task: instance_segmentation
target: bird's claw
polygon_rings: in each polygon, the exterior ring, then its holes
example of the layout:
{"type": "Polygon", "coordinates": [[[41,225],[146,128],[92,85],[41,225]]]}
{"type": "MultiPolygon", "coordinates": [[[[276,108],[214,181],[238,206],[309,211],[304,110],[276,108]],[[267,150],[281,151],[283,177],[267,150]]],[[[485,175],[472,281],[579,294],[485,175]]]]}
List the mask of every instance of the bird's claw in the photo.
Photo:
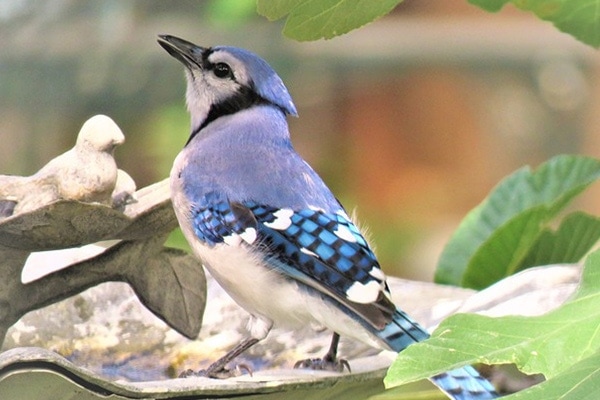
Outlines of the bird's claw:
{"type": "Polygon", "coordinates": [[[251,376],[253,372],[251,367],[246,364],[237,364],[234,369],[220,368],[212,368],[210,367],[206,369],[195,371],[191,369],[188,369],[179,374],[179,378],[198,377],[204,377],[214,379],[227,379],[233,377],[241,376],[245,372],[251,376]]]}
{"type": "Polygon", "coordinates": [[[343,359],[336,360],[332,360],[324,358],[314,358],[308,359],[300,360],[294,364],[294,369],[304,369],[321,370],[338,372],[342,372],[346,369],[351,372],[350,366],[347,360],[343,359]]]}

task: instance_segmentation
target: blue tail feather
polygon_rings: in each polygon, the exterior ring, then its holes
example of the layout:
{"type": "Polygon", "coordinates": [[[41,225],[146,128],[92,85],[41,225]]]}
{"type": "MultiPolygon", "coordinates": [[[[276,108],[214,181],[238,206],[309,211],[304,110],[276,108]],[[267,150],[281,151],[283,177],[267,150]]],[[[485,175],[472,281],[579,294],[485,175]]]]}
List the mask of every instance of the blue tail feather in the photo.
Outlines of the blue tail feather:
{"type": "Polygon", "coordinates": [[[408,345],[427,339],[429,335],[426,330],[410,317],[402,311],[397,308],[392,317],[392,321],[382,330],[375,333],[384,343],[394,351],[399,352],[405,349],[408,345]]]}
{"type": "MultiPolygon", "coordinates": [[[[458,369],[442,373],[429,379],[450,397],[455,400],[475,400],[494,399],[499,397],[491,383],[480,375],[472,366],[466,366],[458,369]]],[[[393,316],[393,320],[382,330],[373,332],[394,351],[399,352],[403,350],[410,344],[427,339],[429,335],[425,329],[401,310],[397,309],[393,316]]]]}
{"type": "Polygon", "coordinates": [[[475,400],[494,399],[499,397],[492,384],[478,373],[472,366],[467,366],[450,371],[434,376],[430,380],[451,398],[457,400],[475,400]]]}

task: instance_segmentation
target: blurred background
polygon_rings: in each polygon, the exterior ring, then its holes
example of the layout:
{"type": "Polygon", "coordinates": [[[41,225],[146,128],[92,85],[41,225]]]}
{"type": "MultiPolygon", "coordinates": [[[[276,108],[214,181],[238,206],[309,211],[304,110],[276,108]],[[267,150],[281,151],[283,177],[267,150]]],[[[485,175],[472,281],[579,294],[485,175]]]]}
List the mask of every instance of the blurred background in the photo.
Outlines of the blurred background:
{"type": "MultiPolygon", "coordinates": [[[[264,57],[280,73],[295,101],[301,118],[289,120],[295,147],[320,173],[349,211],[355,210],[362,227],[367,228],[385,271],[392,275],[430,281],[443,245],[468,211],[480,202],[500,179],[525,164],[536,165],[559,153],[575,153],[599,156],[600,57],[597,52],[530,15],[509,7],[492,15],[462,1],[431,0],[426,2],[406,0],[393,13],[363,28],[333,40],[308,43],[295,42],[282,36],[283,21],[270,22],[256,13],[254,0],[181,0],[174,2],[158,0],[0,0],[0,174],[30,175],[55,156],[72,147],[81,124],[96,113],[111,116],[124,132],[127,142],[116,150],[117,163],[142,187],[168,177],[171,163],[187,139],[190,126],[184,102],[183,68],[156,44],[156,34],[169,33],[203,45],[228,44],[247,48],[264,57]]],[[[600,215],[598,189],[592,189],[577,206],[600,215]]],[[[181,245],[176,236],[170,243],[181,245]]]]}

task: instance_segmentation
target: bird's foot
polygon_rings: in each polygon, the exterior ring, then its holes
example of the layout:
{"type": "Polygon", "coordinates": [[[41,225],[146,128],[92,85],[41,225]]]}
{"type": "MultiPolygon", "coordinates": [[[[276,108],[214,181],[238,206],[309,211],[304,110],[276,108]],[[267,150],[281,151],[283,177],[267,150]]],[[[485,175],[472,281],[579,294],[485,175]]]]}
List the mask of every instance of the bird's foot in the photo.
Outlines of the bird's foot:
{"type": "Polygon", "coordinates": [[[227,379],[233,377],[241,376],[245,371],[248,375],[252,376],[252,369],[249,365],[245,364],[237,364],[234,369],[229,369],[219,366],[215,368],[214,365],[209,366],[209,368],[201,370],[195,371],[191,369],[188,369],[179,374],[179,378],[198,377],[204,377],[214,379],[227,379]]]}
{"type": "Polygon", "coordinates": [[[342,372],[346,369],[351,372],[350,366],[347,360],[343,359],[332,359],[328,357],[324,357],[322,358],[317,358],[307,359],[301,360],[295,363],[294,368],[295,369],[301,368],[302,369],[323,370],[327,371],[342,372]]]}
{"type": "Polygon", "coordinates": [[[226,366],[242,353],[260,340],[251,337],[244,340],[222,357],[213,363],[205,370],[201,370],[196,372],[192,370],[185,371],[179,375],[180,378],[184,378],[193,376],[206,377],[216,379],[225,379],[242,375],[243,371],[246,371],[252,377],[252,368],[246,364],[239,364],[232,370],[227,369],[226,366]]]}

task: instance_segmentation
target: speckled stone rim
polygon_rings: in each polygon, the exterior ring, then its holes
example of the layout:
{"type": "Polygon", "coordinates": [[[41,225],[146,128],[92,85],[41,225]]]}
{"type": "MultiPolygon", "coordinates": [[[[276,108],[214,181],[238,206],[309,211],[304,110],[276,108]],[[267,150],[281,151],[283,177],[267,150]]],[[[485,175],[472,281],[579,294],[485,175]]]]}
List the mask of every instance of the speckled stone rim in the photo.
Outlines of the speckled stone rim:
{"type": "Polygon", "coordinates": [[[8,399],[15,395],[34,400],[45,398],[49,394],[43,390],[51,384],[55,394],[65,398],[70,398],[83,391],[87,395],[86,399],[102,399],[108,396],[113,396],[117,399],[180,399],[201,396],[205,398],[225,398],[230,396],[260,398],[262,394],[266,398],[275,393],[286,393],[286,398],[297,398],[293,394],[301,395],[303,399],[335,398],[344,394],[352,393],[354,398],[364,398],[383,391],[383,378],[390,361],[390,356],[385,354],[354,360],[353,366],[358,372],[341,374],[321,371],[293,370],[271,370],[258,372],[251,377],[247,375],[227,380],[217,380],[202,378],[193,378],[146,382],[115,382],[109,381],[83,368],[78,367],[59,355],[41,348],[16,348],[0,354],[0,397],[8,399]]]}

